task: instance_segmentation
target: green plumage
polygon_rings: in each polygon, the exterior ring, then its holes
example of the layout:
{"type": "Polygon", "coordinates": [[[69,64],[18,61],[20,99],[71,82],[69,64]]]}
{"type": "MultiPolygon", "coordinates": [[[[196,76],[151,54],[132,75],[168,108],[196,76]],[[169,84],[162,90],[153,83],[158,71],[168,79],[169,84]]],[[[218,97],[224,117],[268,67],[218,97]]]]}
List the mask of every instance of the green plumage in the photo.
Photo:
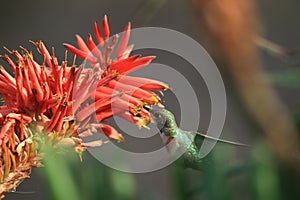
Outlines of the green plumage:
{"type": "Polygon", "coordinates": [[[203,160],[199,158],[198,154],[204,138],[196,134],[196,132],[188,132],[180,129],[177,125],[173,114],[169,111],[165,109],[160,109],[158,110],[152,110],[151,112],[155,121],[156,121],[158,127],[161,128],[161,133],[167,138],[167,142],[171,142],[167,147],[170,153],[180,152],[184,152],[180,158],[177,162],[181,164],[186,168],[191,168],[199,170],[203,164],[203,160]]]}
{"type": "Polygon", "coordinates": [[[169,111],[165,109],[154,109],[150,110],[151,114],[152,114],[153,118],[157,124],[157,127],[160,129],[162,138],[165,140],[164,142],[168,149],[171,155],[176,155],[180,154],[181,156],[178,162],[182,163],[185,168],[201,169],[206,162],[206,159],[200,158],[199,155],[200,148],[205,138],[216,141],[233,145],[238,146],[250,147],[244,144],[225,140],[214,138],[210,136],[197,132],[191,131],[185,131],[179,128],[176,123],[174,115],[169,111]]]}

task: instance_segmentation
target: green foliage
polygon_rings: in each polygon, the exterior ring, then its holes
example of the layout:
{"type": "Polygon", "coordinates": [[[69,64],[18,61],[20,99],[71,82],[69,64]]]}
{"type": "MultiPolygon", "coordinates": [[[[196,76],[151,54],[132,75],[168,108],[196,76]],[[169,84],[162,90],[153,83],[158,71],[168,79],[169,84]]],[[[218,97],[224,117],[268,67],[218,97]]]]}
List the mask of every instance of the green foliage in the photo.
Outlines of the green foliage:
{"type": "Polygon", "coordinates": [[[114,193],[116,197],[116,199],[126,199],[130,200],[134,198],[135,191],[136,185],[135,187],[135,182],[133,176],[130,174],[124,173],[114,170],[110,170],[110,180],[112,184],[112,188],[114,193]]]}
{"type": "Polygon", "coordinates": [[[280,200],[280,190],[279,171],[279,167],[274,156],[268,147],[264,142],[260,144],[256,145],[252,153],[252,159],[251,164],[250,162],[251,167],[249,171],[251,184],[253,193],[252,194],[254,199],[261,200],[269,199],[276,200],[280,200]]]}
{"type": "Polygon", "coordinates": [[[117,199],[126,200],[133,199],[135,195],[135,182],[132,175],[120,172],[107,168],[93,158],[88,153],[84,153],[82,163],[74,151],[70,149],[70,151],[66,151],[61,154],[56,151],[54,152],[50,149],[46,149],[44,162],[45,166],[41,171],[48,189],[47,199],[52,200],[52,199],[59,200],[77,200],[86,199],[90,200],[103,199],[117,199]]]}
{"type": "Polygon", "coordinates": [[[46,175],[47,181],[50,187],[51,193],[52,198],[58,200],[67,200],[65,199],[79,200],[78,190],[77,186],[74,182],[73,177],[70,170],[71,163],[74,159],[74,156],[72,156],[72,151],[66,151],[64,155],[60,155],[56,152],[54,152],[52,148],[46,145],[44,148],[45,157],[44,158],[45,169],[44,167],[44,174],[46,175]]]}
{"type": "MultiPolygon", "coordinates": [[[[172,172],[169,181],[174,195],[178,200],[191,199],[223,200],[242,199],[254,199],[261,200],[270,199],[274,200],[285,199],[299,199],[300,195],[298,191],[299,183],[299,177],[296,177],[279,163],[266,142],[259,142],[251,148],[244,159],[239,161],[235,158],[232,147],[222,144],[217,145],[214,151],[204,158],[205,160],[202,170],[185,169],[182,165],[174,164],[169,168],[172,172]]],[[[72,151],[61,154],[52,151],[48,149],[45,155],[45,168],[42,169],[46,181],[49,187],[48,199],[87,199],[91,200],[96,199],[135,199],[138,197],[142,199],[149,199],[156,193],[137,193],[137,184],[135,181],[134,175],[120,172],[104,166],[93,158],[86,152],[83,156],[83,162],[80,162],[78,156],[72,151]]]]}
{"type": "Polygon", "coordinates": [[[294,120],[297,127],[299,134],[300,132],[300,109],[297,109],[294,113],[294,120]]]}
{"type": "Polygon", "coordinates": [[[282,72],[278,72],[269,74],[269,77],[272,83],[276,84],[276,85],[299,89],[300,87],[300,70],[298,69],[289,69],[289,70],[282,72]]]}

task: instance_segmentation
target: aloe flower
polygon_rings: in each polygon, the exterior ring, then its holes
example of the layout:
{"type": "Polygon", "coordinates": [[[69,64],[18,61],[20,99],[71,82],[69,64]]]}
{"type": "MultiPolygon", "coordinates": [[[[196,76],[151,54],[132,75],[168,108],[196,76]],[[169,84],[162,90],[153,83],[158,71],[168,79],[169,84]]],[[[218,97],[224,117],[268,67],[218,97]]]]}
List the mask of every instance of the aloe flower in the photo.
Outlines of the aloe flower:
{"type": "MultiPolygon", "coordinates": [[[[149,64],[155,57],[153,56],[140,57],[139,55],[130,55],[133,45],[128,46],[131,26],[129,22],[125,29],[122,37],[117,47],[118,35],[115,35],[110,38],[110,31],[106,15],[102,21],[103,35],[101,32],[97,21],[94,25],[94,30],[97,43],[95,43],[91,35],[88,35],[86,44],[84,41],[78,34],[76,36],[78,48],[68,44],[63,45],[71,52],[87,62],[95,69],[97,69],[101,72],[100,79],[108,79],[105,85],[98,85],[96,89],[94,102],[98,102],[117,93],[123,94],[113,102],[113,110],[111,105],[101,107],[96,110],[97,115],[96,116],[97,121],[101,121],[112,116],[114,114],[123,118],[140,126],[146,126],[151,120],[150,113],[145,108],[154,104],[160,106],[162,106],[158,95],[151,90],[161,91],[168,89],[168,86],[164,83],[155,80],[144,78],[129,76],[127,74],[133,71],[141,68],[149,64]],[[112,51],[116,51],[116,57],[111,59],[112,51]],[[125,113],[123,108],[127,108],[125,113]]],[[[78,113],[77,117],[78,121],[85,120],[90,113],[87,108],[83,111],[78,113]]]]}
{"type": "Polygon", "coordinates": [[[43,142],[51,143],[53,147],[66,145],[72,146],[79,154],[87,147],[103,144],[102,141],[98,141],[90,143],[83,143],[78,133],[72,119],[72,91],[76,74],[80,70],[74,66],[68,66],[66,60],[59,65],[56,56],[50,54],[42,42],[34,43],[45,60],[42,64],[38,64],[34,59],[32,53],[23,48],[21,53],[15,50],[11,51],[6,49],[11,56],[14,57],[15,62],[7,55],[1,56],[8,64],[14,74],[13,78],[1,65],[0,70],[0,93],[5,104],[0,107],[0,123],[1,127],[0,134],[0,143],[1,147],[0,152],[1,159],[0,164],[0,196],[16,186],[20,180],[29,176],[32,167],[41,166],[41,162],[42,156],[40,147],[43,142]]]}
{"type": "Polygon", "coordinates": [[[124,139],[112,126],[101,122],[113,115],[117,115],[140,126],[146,126],[151,120],[150,114],[146,108],[154,104],[161,106],[159,96],[151,90],[159,91],[167,89],[167,85],[161,82],[138,77],[126,76],[129,72],[143,67],[149,64],[154,57],[150,56],[146,57],[130,56],[131,46],[127,47],[130,33],[130,23],[126,26],[124,34],[117,49],[117,56],[113,61],[110,55],[115,46],[118,36],[116,35],[109,39],[110,33],[106,16],[103,20],[104,38],[102,35],[96,22],[94,27],[97,41],[97,46],[89,34],[86,45],[81,37],[77,36],[79,49],[67,44],[63,44],[68,50],[86,61],[78,67],[75,64],[76,55],[72,65],[67,64],[67,53],[65,60],[60,64],[54,54],[54,48],[51,54],[41,41],[33,42],[45,62],[39,63],[35,61],[32,53],[21,47],[21,52],[5,48],[9,54],[0,57],[7,63],[14,75],[14,77],[0,65],[0,92],[3,102],[0,108],[0,199],[4,197],[4,193],[16,187],[20,180],[29,177],[32,167],[38,167],[42,165],[42,145],[48,143],[54,148],[67,146],[72,147],[80,155],[87,148],[101,145],[107,141],[100,141],[83,142],[82,138],[101,132],[110,138],[123,143],[124,139]],[[93,68],[85,67],[87,63],[93,68]]]}

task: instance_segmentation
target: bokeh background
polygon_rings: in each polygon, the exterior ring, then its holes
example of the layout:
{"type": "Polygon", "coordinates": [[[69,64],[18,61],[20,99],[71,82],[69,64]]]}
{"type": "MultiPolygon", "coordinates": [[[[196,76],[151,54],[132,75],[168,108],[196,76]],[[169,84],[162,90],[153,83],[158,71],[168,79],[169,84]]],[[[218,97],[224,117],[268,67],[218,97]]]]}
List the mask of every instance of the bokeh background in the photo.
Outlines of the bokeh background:
{"type": "MultiPolygon", "coordinates": [[[[142,174],[128,174],[116,171],[105,166],[85,152],[81,163],[77,156],[68,154],[47,160],[49,164],[46,168],[34,169],[30,179],[25,180],[17,189],[21,193],[8,193],[6,199],[143,199],[279,199],[298,199],[300,195],[298,189],[300,185],[299,178],[300,173],[298,137],[300,120],[300,69],[300,57],[299,53],[300,39],[299,29],[300,25],[299,16],[300,2],[296,0],[263,0],[259,1],[249,0],[176,0],[130,0],[124,1],[110,0],[85,0],[44,1],[30,0],[24,1],[2,0],[0,8],[1,29],[0,34],[0,46],[16,49],[20,46],[35,50],[28,40],[41,40],[49,47],[54,47],[58,58],[63,59],[65,49],[61,44],[65,42],[75,43],[75,34],[85,36],[92,31],[93,21],[101,20],[104,14],[108,15],[112,33],[119,33],[130,20],[133,27],[149,26],[170,28],[186,34],[205,46],[217,64],[224,80],[227,93],[228,107],[226,122],[221,137],[235,141],[251,144],[251,148],[247,149],[218,144],[214,150],[207,158],[213,163],[213,167],[197,171],[176,167],[174,164],[158,171],[142,174]]],[[[200,76],[195,76],[191,66],[178,58],[163,52],[149,50],[142,53],[156,55],[159,62],[166,64],[181,72],[189,81],[197,92],[201,114],[199,130],[205,131],[209,123],[210,111],[210,101],[205,84],[200,76]]],[[[164,99],[166,107],[179,116],[181,111],[172,92],[166,92],[164,99]]],[[[129,139],[129,144],[137,147],[137,151],[153,144],[139,140],[129,139]]],[[[0,54],[4,54],[6,50],[0,50],[0,54]]],[[[162,143],[156,138],[155,143],[162,143]]]]}

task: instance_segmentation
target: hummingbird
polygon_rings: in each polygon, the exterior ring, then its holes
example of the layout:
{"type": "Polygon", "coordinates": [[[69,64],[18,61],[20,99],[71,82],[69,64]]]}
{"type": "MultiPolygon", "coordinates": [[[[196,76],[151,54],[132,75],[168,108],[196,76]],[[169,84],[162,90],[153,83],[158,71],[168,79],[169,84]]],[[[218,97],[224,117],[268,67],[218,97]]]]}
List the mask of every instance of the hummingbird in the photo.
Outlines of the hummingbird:
{"type": "Polygon", "coordinates": [[[178,161],[186,168],[190,168],[195,169],[200,171],[204,164],[208,164],[205,159],[199,157],[200,148],[205,138],[219,142],[233,145],[238,146],[249,147],[249,145],[244,144],[215,138],[199,132],[195,131],[186,131],[179,128],[174,117],[173,113],[166,109],[160,108],[156,109],[156,108],[149,109],[153,119],[157,125],[160,130],[160,134],[163,141],[171,155],[179,152],[183,153],[178,161]]]}

